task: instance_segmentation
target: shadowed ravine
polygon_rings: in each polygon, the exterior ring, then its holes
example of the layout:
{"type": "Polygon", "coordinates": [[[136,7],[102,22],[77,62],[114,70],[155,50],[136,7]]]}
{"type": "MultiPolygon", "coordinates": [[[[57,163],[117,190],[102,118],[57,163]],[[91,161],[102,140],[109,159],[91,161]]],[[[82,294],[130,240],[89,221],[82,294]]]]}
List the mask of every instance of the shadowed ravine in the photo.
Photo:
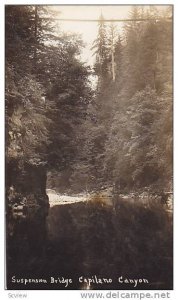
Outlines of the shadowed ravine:
{"type": "Polygon", "coordinates": [[[5,129],[5,233],[6,289],[17,290],[39,290],[91,289],[102,290],[172,290],[173,284],[173,94],[173,5],[77,5],[75,9],[73,5],[9,5],[5,6],[5,97],[4,101],[5,129]]]}

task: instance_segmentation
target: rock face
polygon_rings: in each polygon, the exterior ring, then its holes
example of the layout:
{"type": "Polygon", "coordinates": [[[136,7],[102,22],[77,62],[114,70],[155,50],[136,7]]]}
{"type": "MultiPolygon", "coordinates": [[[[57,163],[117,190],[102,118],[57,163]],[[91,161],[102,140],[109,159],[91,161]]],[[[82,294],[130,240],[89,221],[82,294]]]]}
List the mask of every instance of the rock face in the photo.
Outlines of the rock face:
{"type": "MultiPolygon", "coordinates": [[[[7,257],[18,259],[24,256],[36,256],[41,255],[45,248],[46,238],[46,216],[48,215],[49,201],[46,192],[46,170],[44,166],[40,165],[24,164],[22,165],[14,160],[7,164],[6,165],[6,211],[7,215],[6,222],[7,246],[7,257]]],[[[9,269],[12,267],[9,263],[9,269]]]]}

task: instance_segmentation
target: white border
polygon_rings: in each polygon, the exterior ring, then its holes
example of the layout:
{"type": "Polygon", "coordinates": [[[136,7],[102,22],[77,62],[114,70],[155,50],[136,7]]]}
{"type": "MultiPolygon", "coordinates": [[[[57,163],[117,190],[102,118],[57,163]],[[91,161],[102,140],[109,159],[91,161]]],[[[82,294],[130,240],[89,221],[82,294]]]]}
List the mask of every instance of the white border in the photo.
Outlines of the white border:
{"type": "MultiPolygon", "coordinates": [[[[178,151],[177,137],[178,127],[178,119],[176,118],[178,111],[177,102],[178,96],[176,84],[178,86],[177,71],[177,59],[178,47],[177,43],[178,17],[178,3],[176,0],[172,1],[151,1],[153,0],[145,1],[138,0],[136,1],[132,0],[128,1],[96,1],[92,0],[88,1],[54,1],[38,0],[34,1],[28,0],[24,1],[16,0],[17,1],[0,0],[0,21],[1,45],[1,57],[0,61],[2,73],[0,84],[1,88],[0,115],[0,148],[1,152],[0,159],[0,180],[1,184],[0,189],[0,199],[1,203],[0,216],[0,226],[1,230],[0,241],[0,264],[1,268],[0,275],[0,299],[15,299],[9,296],[18,293],[27,294],[27,299],[49,299],[50,297],[54,300],[73,299],[82,299],[80,295],[80,291],[52,291],[54,290],[46,291],[8,291],[4,290],[4,257],[5,253],[4,248],[4,222],[5,218],[4,213],[4,147],[4,4],[29,4],[70,5],[74,5],[78,4],[83,5],[113,5],[152,4],[159,5],[170,4],[174,4],[174,75],[174,266],[175,270],[174,275],[174,291],[169,291],[171,295],[170,300],[174,300],[178,299],[177,269],[177,263],[178,259],[176,253],[178,251],[177,230],[177,220],[176,216],[177,212],[177,187],[178,183],[177,179],[178,161],[176,158],[178,151]]],[[[138,291],[141,293],[147,291],[138,291]]]]}

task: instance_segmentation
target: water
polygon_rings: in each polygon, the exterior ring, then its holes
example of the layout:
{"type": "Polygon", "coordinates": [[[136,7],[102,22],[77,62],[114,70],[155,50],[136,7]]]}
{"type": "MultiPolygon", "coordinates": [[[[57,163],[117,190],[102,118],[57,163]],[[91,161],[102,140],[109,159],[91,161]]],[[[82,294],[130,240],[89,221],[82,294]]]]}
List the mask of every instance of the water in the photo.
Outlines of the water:
{"type": "Polygon", "coordinates": [[[8,287],[14,289],[111,289],[133,289],[133,284],[123,283],[118,283],[118,278],[122,277],[128,279],[135,280],[140,279],[141,284],[136,287],[138,289],[172,289],[172,227],[169,216],[162,210],[147,208],[143,205],[127,201],[115,201],[113,207],[111,199],[104,198],[96,195],[89,198],[84,194],[75,196],[59,195],[54,191],[48,190],[50,205],[49,213],[45,221],[38,214],[30,224],[19,224],[17,235],[13,237],[13,242],[9,242],[10,247],[8,263],[8,287]],[[45,278],[48,284],[33,284],[27,285],[11,283],[11,278],[15,275],[19,278],[45,278]],[[148,280],[148,284],[143,282],[144,278],[148,280]],[[69,284],[65,288],[65,281],[69,284]],[[53,283],[51,283],[51,278],[54,278],[53,283]],[[80,279],[81,277],[87,280],[80,279]]]}

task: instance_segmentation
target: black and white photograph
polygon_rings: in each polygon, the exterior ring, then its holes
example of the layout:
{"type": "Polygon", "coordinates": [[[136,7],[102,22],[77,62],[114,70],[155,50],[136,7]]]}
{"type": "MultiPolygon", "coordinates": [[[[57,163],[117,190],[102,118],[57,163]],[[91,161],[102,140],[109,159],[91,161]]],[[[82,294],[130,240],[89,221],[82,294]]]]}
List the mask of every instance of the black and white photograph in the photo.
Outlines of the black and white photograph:
{"type": "Polygon", "coordinates": [[[33,4],[4,4],[5,27],[5,199],[5,289],[10,290],[153,290],[169,291],[173,289],[173,101],[173,24],[174,6],[166,4],[155,5],[118,5],[83,5],[79,4],[67,5],[33,4]]]}

